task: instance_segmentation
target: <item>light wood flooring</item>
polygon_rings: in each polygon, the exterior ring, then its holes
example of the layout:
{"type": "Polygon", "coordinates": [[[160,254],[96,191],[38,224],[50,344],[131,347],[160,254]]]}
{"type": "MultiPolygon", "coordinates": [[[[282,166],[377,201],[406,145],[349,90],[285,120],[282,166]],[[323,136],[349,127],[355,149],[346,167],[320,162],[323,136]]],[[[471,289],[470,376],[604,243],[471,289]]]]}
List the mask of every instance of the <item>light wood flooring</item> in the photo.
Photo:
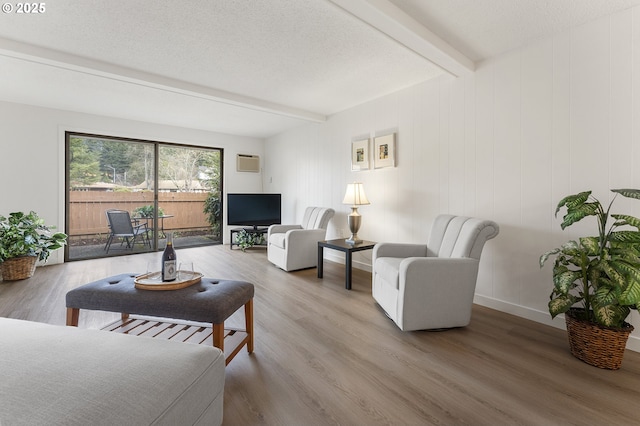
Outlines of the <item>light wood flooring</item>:
{"type": "MultiPolygon", "coordinates": [[[[324,279],[316,278],[316,268],[287,274],[270,264],[262,247],[243,252],[222,246],[178,250],[178,259],[194,261],[195,269],[210,277],[246,280],[255,284],[255,353],[249,356],[244,348],[227,367],[224,402],[224,425],[233,425],[626,425],[639,424],[640,386],[640,353],[627,351],[622,368],[617,371],[602,370],[585,364],[571,356],[564,331],[475,305],[471,323],[467,328],[436,332],[401,332],[384,314],[371,297],[370,273],[354,270],[353,291],[344,289],[344,265],[325,261],[324,279]]],[[[64,325],[65,321],[65,295],[68,290],[102,277],[124,272],[146,272],[147,262],[159,260],[159,253],[75,262],[39,268],[30,280],[0,284],[0,316],[64,325]]],[[[118,318],[117,314],[81,311],[79,327],[97,328],[118,318]]]]}

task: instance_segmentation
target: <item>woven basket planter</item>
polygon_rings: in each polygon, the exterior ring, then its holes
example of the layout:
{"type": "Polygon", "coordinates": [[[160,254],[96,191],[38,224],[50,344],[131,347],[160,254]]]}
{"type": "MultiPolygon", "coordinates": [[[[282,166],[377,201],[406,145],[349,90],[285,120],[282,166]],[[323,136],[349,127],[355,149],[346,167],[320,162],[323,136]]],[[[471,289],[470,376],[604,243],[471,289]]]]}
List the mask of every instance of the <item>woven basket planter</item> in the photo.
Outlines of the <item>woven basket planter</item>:
{"type": "Polygon", "coordinates": [[[22,256],[19,257],[8,259],[1,263],[0,264],[0,270],[3,281],[13,281],[26,279],[32,277],[35,271],[37,256],[22,256]]]}
{"type": "Polygon", "coordinates": [[[625,322],[621,329],[610,328],[601,326],[597,324],[578,319],[570,311],[565,313],[565,318],[569,339],[570,348],[572,355],[586,363],[604,369],[616,370],[620,368],[629,334],[634,330],[633,326],[625,322]]]}

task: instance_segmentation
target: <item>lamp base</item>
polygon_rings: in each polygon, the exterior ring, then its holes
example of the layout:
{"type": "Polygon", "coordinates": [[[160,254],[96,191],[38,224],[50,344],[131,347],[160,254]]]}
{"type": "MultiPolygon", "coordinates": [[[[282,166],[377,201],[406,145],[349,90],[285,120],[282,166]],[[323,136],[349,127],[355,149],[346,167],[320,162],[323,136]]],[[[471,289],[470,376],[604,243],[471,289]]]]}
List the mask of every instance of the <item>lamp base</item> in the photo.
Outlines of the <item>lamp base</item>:
{"type": "Polygon", "coordinates": [[[345,240],[346,244],[354,244],[362,242],[358,237],[357,233],[360,227],[361,223],[361,215],[358,213],[357,206],[351,206],[352,212],[347,216],[349,229],[351,233],[351,237],[345,240]]]}
{"type": "Polygon", "coordinates": [[[356,236],[358,235],[352,235],[352,236],[344,241],[348,244],[354,245],[362,242],[364,241],[360,239],[356,236]]]}

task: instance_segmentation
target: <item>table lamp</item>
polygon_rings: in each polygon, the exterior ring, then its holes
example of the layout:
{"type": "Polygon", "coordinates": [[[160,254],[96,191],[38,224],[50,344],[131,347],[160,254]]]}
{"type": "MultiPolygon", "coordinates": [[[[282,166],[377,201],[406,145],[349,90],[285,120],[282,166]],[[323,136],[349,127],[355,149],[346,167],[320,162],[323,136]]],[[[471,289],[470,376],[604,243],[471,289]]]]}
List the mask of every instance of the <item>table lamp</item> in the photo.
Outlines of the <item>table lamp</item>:
{"type": "Polygon", "coordinates": [[[370,203],[365,194],[362,183],[358,182],[348,184],[343,201],[343,204],[351,205],[352,212],[348,216],[348,223],[351,234],[350,238],[344,240],[349,244],[355,244],[363,241],[358,238],[357,233],[361,225],[361,216],[358,212],[358,206],[371,204],[370,203]]]}

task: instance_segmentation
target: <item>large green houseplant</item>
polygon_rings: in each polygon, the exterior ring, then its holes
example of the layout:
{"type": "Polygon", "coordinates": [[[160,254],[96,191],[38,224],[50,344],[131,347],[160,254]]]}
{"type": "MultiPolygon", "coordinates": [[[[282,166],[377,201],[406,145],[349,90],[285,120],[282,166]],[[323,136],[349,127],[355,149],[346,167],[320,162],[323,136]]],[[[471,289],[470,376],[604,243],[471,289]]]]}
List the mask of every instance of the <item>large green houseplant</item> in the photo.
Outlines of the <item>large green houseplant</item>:
{"type": "Polygon", "coordinates": [[[34,211],[29,213],[17,212],[11,213],[8,217],[0,216],[0,266],[2,270],[3,280],[22,279],[32,276],[36,260],[47,261],[51,251],[61,248],[66,243],[67,235],[63,233],[54,233],[34,211]],[[8,269],[11,264],[14,269],[17,262],[29,264],[23,277],[20,272],[16,277],[8,269]]]}
{"type": "MultiPolygon", "coordinates": [[[[610,212],[613,203],[618,195],[634,199],[640,199],[640,190],[632,189],[612,189],[615,195],[606,208],[588,191],[568,196],[560,201],[556,210],[556,216],[561,209],[567,208],[561,226],[562,230],[587,217],[592,216],[596,218],[598,231],[597,235],[584,237],[566,242],[561,246],[545,253],[539,258],[541,268],[551,256],[555,256],[553,271],[553,286],[548,307],[552,318],[565,312],[568,328],[573,319],[594,325],[602,329],[625,331],[624,343],[633,327],[625,322],[631,310],[640,307],[640,219],[626,214],[614,214],[610,212]]],[[[572,346],[572,353],[584,361],[583,357],[577,355],[572,346]]],[[[591,346],[598,347],[594,342],[586,342],[591,346]]]]}

